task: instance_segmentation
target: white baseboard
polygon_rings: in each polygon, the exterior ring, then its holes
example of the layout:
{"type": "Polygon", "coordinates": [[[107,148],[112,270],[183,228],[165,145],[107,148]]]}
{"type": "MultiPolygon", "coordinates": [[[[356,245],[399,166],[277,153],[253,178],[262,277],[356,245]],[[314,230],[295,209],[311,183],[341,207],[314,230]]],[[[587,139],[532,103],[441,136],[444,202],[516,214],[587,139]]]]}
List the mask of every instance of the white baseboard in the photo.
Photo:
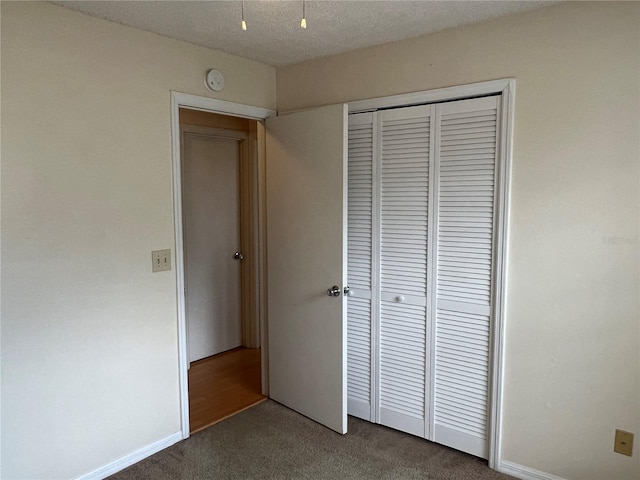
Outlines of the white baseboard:
{"type": "Polygon", "coordinates": [[[498,471],[502,473],[508,474],[523,480],[566,480],[562,478],[545,472],[540,471],[511,462],[502,460],[499,465],[498,471]]]}
{"type": "Polygon", "coordinates": [[[124,456],[99,468],[76,478],[76,480],[101,480],[126,468],[164,449],[182,440],[183,439],[182,432],[177,432],[169,436],[156,442],[124,456]]]}

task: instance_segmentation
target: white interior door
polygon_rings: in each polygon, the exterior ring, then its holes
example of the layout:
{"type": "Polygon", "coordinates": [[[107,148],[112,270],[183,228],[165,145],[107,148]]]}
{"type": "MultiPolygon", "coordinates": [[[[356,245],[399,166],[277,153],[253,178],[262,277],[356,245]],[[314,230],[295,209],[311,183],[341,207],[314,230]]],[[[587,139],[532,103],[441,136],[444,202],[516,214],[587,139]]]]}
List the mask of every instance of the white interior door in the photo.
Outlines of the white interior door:
{"type": "Polygon", "coordinates": [[[188,330],[189,362],[194,361],[241,346],[242,342],[240,284],[240,262],[234,258],[234,254],[240,247],[239,208],[239,140],[184,132],[183,137],[183,215],[184,229],[186,308],[188,330]]]}
{"type": "Polygon", "coordinates": [[[342,290],[346,282],[346,175],[347,108],[343,105],[336,105],[267,119],[266,147],[268,298],[269,377],[270,395],[273,399],[340,433],[347,433],[346,363],[346,310],[342,290]],[[327,289],[338,285],[340,296],[327,296],[327,289]]]}

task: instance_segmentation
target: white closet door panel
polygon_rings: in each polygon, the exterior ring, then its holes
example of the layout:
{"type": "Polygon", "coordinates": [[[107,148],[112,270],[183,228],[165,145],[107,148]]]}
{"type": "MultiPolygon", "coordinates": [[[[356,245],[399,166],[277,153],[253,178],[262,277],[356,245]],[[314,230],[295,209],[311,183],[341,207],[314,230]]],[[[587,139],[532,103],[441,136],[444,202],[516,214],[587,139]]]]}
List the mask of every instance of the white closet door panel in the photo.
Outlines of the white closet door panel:
{"type": "Polygon", "coordinates": [[[486,458],[488,454],[488,418],[489,364],[493,279],[495,179],[499,96],[428,106],[412,107],[351,116],[349,146],[349,283],[353,292],[349,300],[349,413],[486,458]]]}
{"type": "Polygon", "coordinates": [[[380,113],[380,151],[379,160],[380,182],[380,271],[379,404],[379,423],[416,435],[425,436],[426,395],[426,322],[429,167],[431,143],[431,106],[384,111],[380,113]]]}
{"type": "Polygon", "coordinates": [[[349,116],[348,167],[348,284],[351,290],[347,302],[347,319],[348,331],[347,356],[348,414],[368,420],[372,419],[371,381],[372,291],[372,282],[373,222],[372,218],[373,198],[373,115],[369,113],[349,116]]]}
{"type": "Polygon", "coordinates": [[[488,456],[487,429],[489,379],[490,320],[492,297],[492,279],[495,166],[497,142],[498,96],[443,104],[436,107],[439,120],[438,148],[436,162],[439,174],[437,188],[437,246],[435,326],[434,433],[435,441],[484,458],[488,456]]]}

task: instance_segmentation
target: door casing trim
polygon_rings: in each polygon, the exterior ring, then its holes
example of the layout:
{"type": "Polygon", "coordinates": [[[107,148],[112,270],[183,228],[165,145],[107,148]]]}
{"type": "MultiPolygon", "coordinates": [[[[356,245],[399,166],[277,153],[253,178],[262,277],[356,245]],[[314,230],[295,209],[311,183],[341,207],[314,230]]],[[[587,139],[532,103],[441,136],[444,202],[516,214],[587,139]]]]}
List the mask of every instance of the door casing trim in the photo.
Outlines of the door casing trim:
{"type": "MultiPolygon", "coordinates": [[[[181,174],[181,139],[179,113],[181,107],[214,113],[259,120],[277,115],[273,110],[172,91],[170,93],[171,109],[172,157],[172,177],[174,222],[176,291],[178,326],[178,344],[181,433],[184,440],[190,436],[189,419],[188,370],[189,363],[188,357],[185,303],[184,258],[181,174]]],[[[259,179],[264,178],[264,152],[258,147],[258,205],[259,281],[261,291],[265,288],[265,275],[264,234],[265,230],[264,219],[264,183],[259,179]]],[[[266,313],[264,295],[260,294],[260,306],[258,314],[261,332],[263,395],[268,389],[266,371],[266,364],[268,346],[266,340],[266,313]]],[[[260,128],[258,134],[258,143],[260,146],[260,128]]]]}

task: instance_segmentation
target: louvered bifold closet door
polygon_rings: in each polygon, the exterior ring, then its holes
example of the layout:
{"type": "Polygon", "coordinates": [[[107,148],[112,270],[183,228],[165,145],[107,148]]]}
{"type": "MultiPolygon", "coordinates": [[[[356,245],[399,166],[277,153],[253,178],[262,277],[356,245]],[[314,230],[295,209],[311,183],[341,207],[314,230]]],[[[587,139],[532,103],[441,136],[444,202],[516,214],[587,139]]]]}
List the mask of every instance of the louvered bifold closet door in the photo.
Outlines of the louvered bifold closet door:
{"type": "Polygon", "coordinates": [[[437,253],[435,323],[434,433],[432,440],[484,458],[488,458],[488,417],[490,342],[490,334],[492,311],[493,252],[497,133],[499,114],[499,96],[446,103],[436,107],[436,117],[438,121],[436,164],[438,170],[437,195],[437,253]]]}
{"type": "Polygon", "coordinates": [[[428,206],[431,134],[431,105],[379,112],[380,146],[380,261],[379,364],[379,423],[423,437],[426,431],[426,383],[425,366],[427,350],[426,328],[428,206]]]}
{"type": "Polygon", "coordinates": [[[373,113],[349,115],[348,168],[348,283],[350,290],[347,302],[347,370],[348,414],[371,421],[372,415],[371,381],[372,377],[371,347],[372,343],[372,245],[373,166],[374,144],[373,113]]]}

